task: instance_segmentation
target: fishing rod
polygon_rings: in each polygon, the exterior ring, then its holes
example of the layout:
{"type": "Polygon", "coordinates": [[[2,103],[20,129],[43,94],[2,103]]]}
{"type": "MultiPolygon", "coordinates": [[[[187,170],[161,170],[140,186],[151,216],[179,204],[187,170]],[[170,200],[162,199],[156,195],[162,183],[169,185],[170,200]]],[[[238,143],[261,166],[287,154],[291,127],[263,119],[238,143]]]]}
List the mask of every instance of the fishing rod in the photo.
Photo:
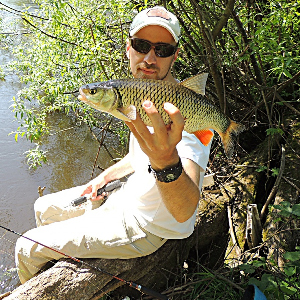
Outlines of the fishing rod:
{"type": "MultiPolygon", "coordinates": [[[[116,180],[108,183],[104,186],[103,187],[98,189],[97,192],[97,196],[102,195],[102,193],[106,192],[110,192],[122,186],[122,182],[120,180],[116,180]]],[[[85,202],[91,198],[91,194],[87,195],[85,195],[77,198],[72,201],[71,200],[71,205],[75,207],[85,202]]]]}
{"type": "Polygon", "coordinates": [[[144,286],[138,284],[131,281],[128,281],[113,274],[98,267],[92,265],[82,260],[75,257],[69,255],[58,250],[41,243],[23,235],[13,230],[8,228],[1,225],[0,224],[0,228],[17,235],[30,241],[62,255],[72,260],[95,270],[111,277],[126,284],[142,293],[146,294],[155,298],[156,299],[165,300],[169,300],[169,298],[165,295],[159,293],[155,291],[144,286]]]}

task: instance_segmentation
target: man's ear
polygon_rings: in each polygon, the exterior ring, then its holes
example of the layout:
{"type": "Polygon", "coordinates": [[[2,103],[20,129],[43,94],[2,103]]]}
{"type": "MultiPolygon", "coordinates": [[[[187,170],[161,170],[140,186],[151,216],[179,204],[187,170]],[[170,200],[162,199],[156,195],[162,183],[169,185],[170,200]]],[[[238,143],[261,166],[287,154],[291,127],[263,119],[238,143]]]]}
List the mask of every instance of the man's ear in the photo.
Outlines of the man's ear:
{"type": "Polygon", "coordinates": [[[175,53],[173,57],[173,59],[171,63],[173,65],[171,65],[173,68],[174,63],[176,60],[178,56],[180,48],[178,48],[175,53]]]}
{"type": "Polygon", "coordinates": [[[173,60],[173,62],[175,62],[178,56],[180,49],[181,48],[178,48],[175,53],[173,60]]]}
{"type": "Polygon", "coordinates": [[[130,47],[130,43],[128,39],[126,41],[126,55],[128,59],[130,58],[129,54],[129,50],[131,46],[130,47]]]}

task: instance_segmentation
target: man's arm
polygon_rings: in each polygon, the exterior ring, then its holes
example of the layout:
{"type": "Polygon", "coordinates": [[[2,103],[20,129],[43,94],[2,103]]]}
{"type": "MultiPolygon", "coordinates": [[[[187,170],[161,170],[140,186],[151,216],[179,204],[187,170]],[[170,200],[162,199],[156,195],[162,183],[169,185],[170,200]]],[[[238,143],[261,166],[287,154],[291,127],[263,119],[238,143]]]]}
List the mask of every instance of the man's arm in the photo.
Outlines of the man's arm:
{"type": "MultiPolygon", "coordinates": [[[[153,169],[157,171],[176,165],[179,161],[179,157],[176,146],[181,140],[184,126],[184,120],[179,110],[173,105],[169,103],[165,103],[164,108],[171,118],[172,124],[167,126],[164,123],[160,115],[151,101],[146,100],[142,105],[151,120],[154,130],[154,134],[150,133],[148,129],[142,121],[139,116],[134,121],[126,123],[138,141],[140,146],[143,151],[149,158],[150,163],[153,169]]],[[[164,203],[169,211],[178,222],[184,222],[192,216],[197,206],[200,196],[200,192],[198,187],[200,176],[200,166],[188,159],[183,159],[183,171],[177,180],[167,183],[157,181],[157,185],[160,191],[164,203]]]]}
{"type": "Polygon", "coordinates": [[[129,160],[129,156],[128,153],[125,157],[115,164],[111,166],[104,171],[98,176],[92,180],[86,185],[85,189],[82,194],[83,195],[87,194],[92,193],[92,197],[91,199],[92,201],[99,200],[103,198],[101,195],[97,196],[97,190],[105,185],[109,182],[114,180],[119,179],[134,172],[129,160]]]}

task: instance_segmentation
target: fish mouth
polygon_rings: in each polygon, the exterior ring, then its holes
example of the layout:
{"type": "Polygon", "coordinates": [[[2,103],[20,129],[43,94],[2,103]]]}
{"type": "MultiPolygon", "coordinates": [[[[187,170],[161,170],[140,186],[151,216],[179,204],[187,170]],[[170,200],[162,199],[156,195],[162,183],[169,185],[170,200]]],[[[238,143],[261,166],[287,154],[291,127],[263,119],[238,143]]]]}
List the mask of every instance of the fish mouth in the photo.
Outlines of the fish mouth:
{"type": "Polygon", "coordinates": [[[81,94],[78,95],[78,99],[82,101],[87,101],[87,99],[84,92],[82,88],[79,88],[79,93],[81,94]]]}

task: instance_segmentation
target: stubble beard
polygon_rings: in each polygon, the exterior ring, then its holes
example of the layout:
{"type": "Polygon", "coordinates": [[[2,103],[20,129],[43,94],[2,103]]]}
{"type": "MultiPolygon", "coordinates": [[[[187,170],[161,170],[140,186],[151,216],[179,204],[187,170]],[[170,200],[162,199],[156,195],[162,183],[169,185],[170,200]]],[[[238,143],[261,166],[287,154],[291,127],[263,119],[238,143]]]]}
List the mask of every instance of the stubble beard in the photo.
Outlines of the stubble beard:
{"type": "Polygon", "coordinates": [[[133,77],[141,79],[148,79],[163,80],[166,78],[171,70],[172,65],[172,61],[170,64],[166,73],[160,76],[159,73],[160,70],[156,66],[147,64],[148,63],[142,62],[144,63],[138,64],[136,70],[137,68],[136,75],[133,77]],[[151,75],[144,74],[141,69],[143,69],[144,68],[155,71],[154,76],[153,78],[151,75]]]}

